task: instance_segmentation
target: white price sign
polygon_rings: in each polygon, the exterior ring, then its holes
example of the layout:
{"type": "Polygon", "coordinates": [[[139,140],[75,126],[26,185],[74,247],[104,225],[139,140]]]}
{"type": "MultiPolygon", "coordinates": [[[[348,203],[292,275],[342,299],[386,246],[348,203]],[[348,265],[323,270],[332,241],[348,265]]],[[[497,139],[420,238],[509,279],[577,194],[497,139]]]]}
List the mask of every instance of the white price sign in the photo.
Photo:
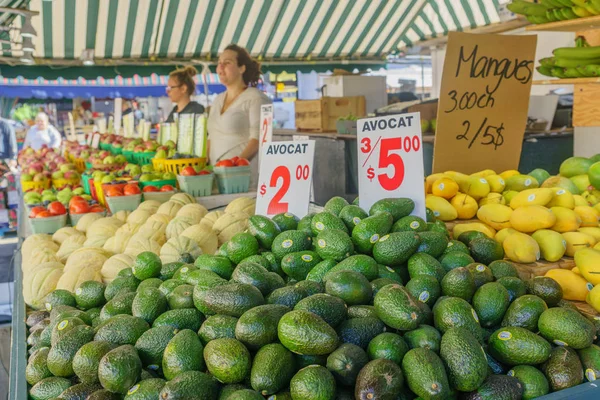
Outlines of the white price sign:
{"type": "Polygon", "coordinates": [[[94,135],[93,133],[93,138],[92,140],[91,147],[97,149],[99,146],[99,144],[101,136],[99,133],[95,133],[94,135]]]}
{"type": "Polygon", "coordinates": [[[410,113],[389,116],[363,119],[358,120],[357,128],[358,132],[358,162],[360,207],[368,211],[376,201],[385,198],[399,198],[404,197],[412,199],[415,203],[415,208],[412,214],[425,219],[425,197],[423,156],[420,117],[420,113],[410,113]]]}
{"type": "Polygon", "coordinates": [[[256,214],[264,215],[270,217],[280,213],[291,213],[302,219],[308,212],[315,147],[315,142],[311,140],[300,142],[273,142],[265,143],[262,149],[256,208],[256,214]]]}
{"type": "Polygon", "coordinates": [[[273,104],[268,104],[266,105],[261,105],[261,144],[272,141],[273,127],[273,104]]]}

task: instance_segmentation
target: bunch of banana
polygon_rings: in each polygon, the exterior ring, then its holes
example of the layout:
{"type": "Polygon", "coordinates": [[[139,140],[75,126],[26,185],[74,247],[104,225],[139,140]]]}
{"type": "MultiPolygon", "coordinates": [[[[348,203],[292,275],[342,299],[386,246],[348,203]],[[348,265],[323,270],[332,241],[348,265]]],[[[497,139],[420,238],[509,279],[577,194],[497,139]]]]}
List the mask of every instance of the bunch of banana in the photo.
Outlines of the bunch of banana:
{"type": "Polygon", "coordinates": [[[540,3],[534,3],[524,0],[514,0],[506,7],[512,12],[523,15],[532,23],[537,24],[568,20],[593,15],[588,10],[596,10],[592,3],[597,1],[600,5],[600,0],[540,0],[540,3]]]}
{"type": "Polygon", "coordinates": [[[536,69],[543,75],[562,78],[600,77],[600,46],[589,46],[583,37],[576,38],[576,47],[558,48],[553,51],[553,57],[544,58],[539,60],[540,66],[536,69]]]}

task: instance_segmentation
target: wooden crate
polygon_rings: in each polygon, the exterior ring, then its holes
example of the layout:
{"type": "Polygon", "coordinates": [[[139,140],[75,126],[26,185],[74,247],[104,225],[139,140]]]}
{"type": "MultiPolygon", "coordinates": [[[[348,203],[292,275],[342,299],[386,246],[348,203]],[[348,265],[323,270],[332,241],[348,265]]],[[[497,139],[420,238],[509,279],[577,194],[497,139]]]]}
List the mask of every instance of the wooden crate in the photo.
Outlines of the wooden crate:
{"type": "Polygon", "coordinates": [[[317,100],[299,100],[295,102],[295,113],[296,127],[299,131],[320,132],[336,132],[336,122],[338,118],[353,115],[358,117],[362,117],[366,116],[366,105],[364,96],[354,96],[350,97],[323,97],[317,100]]]}

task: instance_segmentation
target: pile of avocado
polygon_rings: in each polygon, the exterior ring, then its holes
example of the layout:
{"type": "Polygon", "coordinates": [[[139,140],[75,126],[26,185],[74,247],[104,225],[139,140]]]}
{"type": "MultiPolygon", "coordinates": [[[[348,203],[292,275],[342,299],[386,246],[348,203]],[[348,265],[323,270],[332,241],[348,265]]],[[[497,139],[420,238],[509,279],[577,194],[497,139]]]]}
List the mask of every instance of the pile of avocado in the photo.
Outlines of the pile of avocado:
{"type": "Polygon", "coordinates": [[[562,300],[562,288],[551,278],[539,277],[526,282],[519,279],[515,265],[503,260],[502,246],[479,232],[470,231],[451,241],[445,225],[428,212],[428,221],[410,215],[415,205],[410,199],[383,199],[374,204],[368,212],[336,196],[326,204],[322,213],[310,214],[300,220],[288,213],[273,217],[251,216],[247,232],[237,234],[214,255],[201,255],[195,260],[183,253],[180,262],[163,264],[155,253],[143,252],[108,285],[93,281],[84,282],[74,293],[56,289],[45,298],[46,310],[32,312],[28,318],[30,355],[26,372],[30,399],[108,399],[293,400],[377,400],[430,399],[530,399],[596,379],[600,371],[600,348],[595,344],[598,322],[587,319],[571,304],[562,300]]]}

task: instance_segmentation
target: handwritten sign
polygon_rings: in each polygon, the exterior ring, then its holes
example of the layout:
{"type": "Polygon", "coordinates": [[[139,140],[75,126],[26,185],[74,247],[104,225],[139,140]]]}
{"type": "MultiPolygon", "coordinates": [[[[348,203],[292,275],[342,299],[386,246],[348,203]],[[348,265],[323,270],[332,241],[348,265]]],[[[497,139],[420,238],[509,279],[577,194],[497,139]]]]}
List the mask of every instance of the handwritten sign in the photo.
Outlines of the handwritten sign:
{"type": "Polygon", "coordinates": [[[471,173],[486,169],[492,169],[498,172],[518,168],[526,123],[536,47],[536,36],[470,34],[450,32],[445,59],[438,107],[433,170],[439,172],[454,170],[464,173],[471,173]]]}
{"type": "Polygon", "coordinates": [[[99,146],[101,136],[99,133],[95,133],[94,135],[93,133],[93,137],[91,145],[93,149],[94,147],[96,150],[99,146]]]}
{"type": "Polygon", "coordinates": [[[308,213],[309,203],[309,193],[311,188],[315,146],[315,141],[295,142],[286,141],[276,142],[268,142],[262,148],[258,190],[256,205],[256,214],[268,216],[273,216],[280,213],[291,213],[301,218],[308,213]]]}
{"type": "Polygon", "coordinates": [[[116,134],[121,134],[122,118],[122,104],[123,99],[121,98],[115,98],[114,101],[114,130],[116,134]]]}
{"type": "Polygon", "coordinates": [[[261,105],[261,119],[260,117],[261,125],[261,141],[260,139],[261,144],[272,141],[273,127],[273,104],[267,104],[265,105],[261,105]]]}
{"type": "Polygon", "coordinates": [[[360,119],[357,123],[358,148],[359,196],[360,207],[368,211],[375,202],[384,198],[399,198],[404,197],[412,199],[416,204],[412,214],[425,219],[426,215],[424,182],[423,148],[421,134],[420,113],[409,113],[383,117],[360,119]]]}
{"type": "Polygon", "coordinates": [[[194,114],[180,114],[178,121],[178,136],[176,141],[177,145],[177,149],[178,153],[190,155],[193,151],[194,145],[194,123],[195,121],[194,114]]]}
{"type": "Polygon", "coordinates": [[[127,138],[132,138],[134,133],[134,116],[132,112],[128,114],[127,114],[122,117],[123,125],[124,137],[127,138]]]}
{"type": "Polygon", "coordinates": [[[194,155],[198,157],[206,157],[207,127],[207,120],[206,115],[202,114],[195,114],[194,135],[194,155]]]}

